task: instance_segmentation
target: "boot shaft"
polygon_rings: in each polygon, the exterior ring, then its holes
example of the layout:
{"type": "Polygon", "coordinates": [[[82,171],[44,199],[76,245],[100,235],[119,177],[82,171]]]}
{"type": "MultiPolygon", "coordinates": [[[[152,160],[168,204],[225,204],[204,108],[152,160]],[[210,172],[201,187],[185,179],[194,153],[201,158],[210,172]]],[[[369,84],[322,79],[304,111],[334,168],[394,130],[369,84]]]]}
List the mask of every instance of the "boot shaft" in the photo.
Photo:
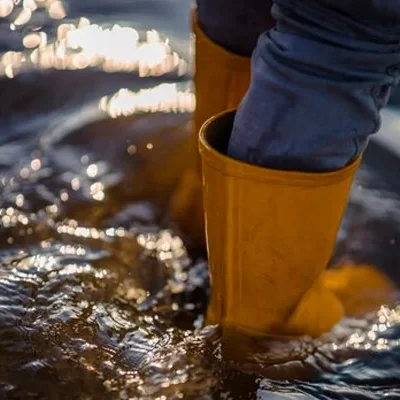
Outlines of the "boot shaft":
{"type": "Polygon", "coordinates": [[[271,170],[239,162],[224,155],[226,150],[234,117],[234,112],[228,112],[211,119],[203,126],[200,136],[200,148],[203,164],[203,187],[207,238],[212,285],[212,297],[210,310],[216,322],[252,332],[303,333],[317,334],[329,329],[341,316],[342,310],[334,296],[321,286],[320,277],[330,259],[354,175],[360,160],[358,159],[342,170],[326,173],[307,173],[271,170]],[[310,326],[303,318],[310,319],[310,326]],[[308,332],[294,332],[301,329],[308,332]]]}

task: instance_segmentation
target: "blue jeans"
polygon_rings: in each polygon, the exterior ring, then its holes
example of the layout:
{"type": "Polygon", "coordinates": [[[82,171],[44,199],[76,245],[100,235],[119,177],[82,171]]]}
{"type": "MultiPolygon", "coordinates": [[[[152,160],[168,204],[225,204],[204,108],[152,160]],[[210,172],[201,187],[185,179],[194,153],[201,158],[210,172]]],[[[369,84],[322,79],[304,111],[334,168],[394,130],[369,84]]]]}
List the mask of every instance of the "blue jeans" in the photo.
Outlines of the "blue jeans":
{"type": "MultiPolygon", "coordinates": [[[[273,0],[272,15],[276,22],[276,26],[260,35],[252,56],[252,78],[250,86],[237,112],[227,154],[242,161],[271,168],[304,171],[325,171],[339,169],[347,164],[365,149],[369,136],[379,130],[380,124],[379,110],[388,102],[392,87],[399,83],[400,67],[400,2],[392,0],[273,0]]],[[[226,33],[232,32],[232,23],[229,10],[248,10],[249,16],[243,19],[253,33],[263,27],[260,18],[268,1],[246,2],[242,0],[198,0],[200,23],[208,34],[208,21],[214,21],[209,25],[217,26],[220,20],[219,30],[210,33],[212,39],[230,49],[235,51],[235,39],[230,43],[226,33]],[[220,4],[225,3],[225,14],[211,16],[204,12],[206,3],[220,4]],[[258,15],[253,24],[250,19],[258,15]]],[[[237,52],[246,54],[245,45],[241,42],[237,52]]],[[[251,43],[247,40],[247,52],[254,43],[251,43]]],[[[244,32],[246,24],[242,24],[240,31],[244,32]]],[[[265,21],[270,21],[269,16],[265,14],[265,21]]]]}

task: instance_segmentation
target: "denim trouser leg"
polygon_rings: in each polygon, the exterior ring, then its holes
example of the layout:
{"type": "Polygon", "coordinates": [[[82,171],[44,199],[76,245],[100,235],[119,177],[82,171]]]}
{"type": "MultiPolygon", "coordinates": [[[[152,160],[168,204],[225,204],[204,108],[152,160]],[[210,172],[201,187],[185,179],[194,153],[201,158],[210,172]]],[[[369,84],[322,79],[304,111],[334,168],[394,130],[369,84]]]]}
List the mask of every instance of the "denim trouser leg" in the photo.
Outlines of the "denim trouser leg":
{"type": "MultiPolygon", "coordinates": [[[[364,150],[369,135],[377,131],[380,125],[379,111],[387,102],[393,85],[398,84],[400,67],[400,2],[376,0],[274,0],[273,15],[277,23],[276,27],[260,36],[252,58],[252,81],[248,92],[238,110],[228,151],[232,157],[255,164],[272,168],[311,171],[323,171],[341,168],[364,150]]],[[[271,1],[261,0],[248,1],[242,0],[198,0],[200,22],[208,35],[215,41],[230,50],[243,55],[250,54],[258,33],[272,25],[269,10],[271,1]]]]}
{"type": "Polygon", "coordinates": [[[257,39],[261,33],[275,25],[275,22],[271,15],[272,0],[252,0],[248,1],[242,0],[197,0],[197,8],[199,23],[202,28],[212,40],[226,49],[234,53],[245,56],[250,57],[257,43],[257,39]]]}
{"type": "Polygon", "coordinates": [[[400,67],[400,2],[395,1],[365,0],[354,1],[342,0],[274,0],[273,15],[277,22],[276,28],[262,34],[252,57],[252,79],[250,87],[237,113],[228,151],[230,156],[250,163],[272,168],[307,171],[325,171],[341,168],[364,150],[369,135],[376,132],[380,125],[379,111],[388,101],[392,86],[398,83],[400,67]]]}

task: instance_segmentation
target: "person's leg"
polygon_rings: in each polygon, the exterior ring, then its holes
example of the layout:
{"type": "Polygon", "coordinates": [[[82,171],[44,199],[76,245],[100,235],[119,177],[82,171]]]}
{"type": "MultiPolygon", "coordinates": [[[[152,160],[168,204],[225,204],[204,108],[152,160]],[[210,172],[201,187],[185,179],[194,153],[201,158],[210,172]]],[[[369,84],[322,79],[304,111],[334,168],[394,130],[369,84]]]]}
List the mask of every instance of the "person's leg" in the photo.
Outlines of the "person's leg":
{"type": "Polygon", "coordinates": [[[372,0],[362,0],[355,2],[328,0],[312,0],[297,2],[290,0],[274,0],[273,15],[277,22],[276,28],[261,35],[252,60],[252,83],[236,116],[228,152],[230,156],[253,164],[278,169],[308,171],[327,171],[341,168],[364,150],[369,135],[376,132],[380,125],[379,111],[388,101],[392,87],[399,81],[400,61],[400,5],[396,2],[389,3],[372,0]]]}
{"type": "Polygon", "coordinates": [[[292,333],[318,335],[330,329],[341,317],[343,310],[339,300],[323,285],[324,271],[331,255],[353,178],[368,137],[379,128],[379,110],[386,104],[392,86],[399,81],[400,49],[400,5],[367,0],[355,2],[329,0],[275,0],[274,14],[278,26],[262,35],[252,58],[252,81],[248,92],[239,108],[233,123],[233,114],[223,114],[208,121],[202,128],[200,146],[203,161],[206,222],[210,266],[213,285],[209,320],[225,327],[235,327],[251,334],[292,333]]]}
{"type": "Polygon", "coordinates": [[[244,0],[232,0],[228,2],[225,0],[197,0],[198,17],[200,26],[211,40],[228,51],[243,56],[250,57],[257,43],[258,38],[260,34],[274,26],[275,22],[271,15],[272,0],[252,0],[251,2],[244,0]]]}

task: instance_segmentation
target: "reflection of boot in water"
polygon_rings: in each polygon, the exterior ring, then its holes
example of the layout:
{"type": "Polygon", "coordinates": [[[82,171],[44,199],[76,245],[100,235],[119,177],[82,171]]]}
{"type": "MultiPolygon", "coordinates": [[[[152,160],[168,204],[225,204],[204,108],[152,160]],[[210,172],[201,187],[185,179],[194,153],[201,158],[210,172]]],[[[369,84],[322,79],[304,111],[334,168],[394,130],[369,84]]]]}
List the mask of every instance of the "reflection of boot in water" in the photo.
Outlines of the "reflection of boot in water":
{"type": "Polygon", "coordinates": [[[339,243],[332,261],[332,267],[326,271],[324,279],[325,285],[337,294],[345,307],[346,315],[351,316],[364,315],[379,308],[384,304],[393,304],[396,300],[398,295],[397,288],[400,283],[400,271],[398,267],[400,259],[400,249],[398,245],[400,238],[400,231],[398,227],[398,221],[392,217],[382,216],[378,219],[370,216],[367,210],[361,209],[358,215],[353,215],[351,225],[344,240],[339,243]]]}
{"type": "Polygon", "coordinates": [[[196,246],[205,246],[204,225],[204,216],[202,196],[201,171],[200,161],[198,153],[198,132],[203,123],[212,116],[224,110],[237,107],[248,87],[250,76],[250,62],[249,58],[237,55],[226,50],[222,47],[214,43],[207,37],[198,24],[196,12],[193,12],[193,31],[196,37],[196,53],[195,60],[196,70],[195,75],[196,109],[194,115],[194,130],[192,135],[193,143],[191,151],[185,155],[188,160],[188,166],[172,197],[170,212],[172,218],[178,225],[180,229],[189,239],[190,244],[196,246]]]}
{"type": "Polygon", "coordinates": [[[341,300],[347,316],[361,316],[378,309],[383,305],[388,303],[392,303],[396,295],[396,285],[383,273],[375,267],[369,264],[343,264],[336,268],[328,269],[324,275],[324,285],[335,294],[341,300]]]}

